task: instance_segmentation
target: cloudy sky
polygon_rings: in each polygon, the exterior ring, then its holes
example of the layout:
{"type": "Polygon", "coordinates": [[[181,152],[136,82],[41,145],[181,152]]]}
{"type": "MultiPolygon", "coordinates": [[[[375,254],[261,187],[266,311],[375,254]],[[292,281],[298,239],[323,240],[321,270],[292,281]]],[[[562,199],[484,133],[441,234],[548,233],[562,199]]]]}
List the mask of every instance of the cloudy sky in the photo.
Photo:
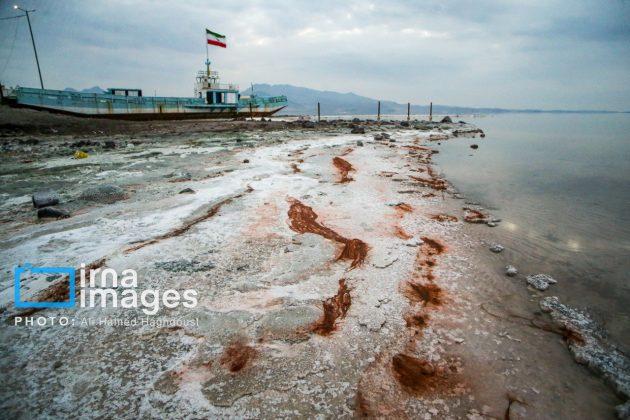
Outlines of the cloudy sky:
{"type": "MultiPolygon", "coordinates": [[[[205,60],[205,28],[227,35],[228,49],[210,47],[211,60],[226,82],[237,82],[245,89],[250,82],[292,85],[358,94],[379,99],[403,102],[515,108],[541,108],[630,110],[630,0],[534,0],[520,1],[492,0],[358,1],[320,0],[316,1],[262,0],[246,1],[98,0],[21,0],[20,6],[38,10],[31,15],[44,81],[47,88],[140,87],[148,94],[191,96],[195,74],[205,60]]],[[[5,84],[39,87],[26,19],[0,20],[0,80],[5,84]]],[[[16,16],[12,1],[0,0],[0,17],[16,16]]]]}

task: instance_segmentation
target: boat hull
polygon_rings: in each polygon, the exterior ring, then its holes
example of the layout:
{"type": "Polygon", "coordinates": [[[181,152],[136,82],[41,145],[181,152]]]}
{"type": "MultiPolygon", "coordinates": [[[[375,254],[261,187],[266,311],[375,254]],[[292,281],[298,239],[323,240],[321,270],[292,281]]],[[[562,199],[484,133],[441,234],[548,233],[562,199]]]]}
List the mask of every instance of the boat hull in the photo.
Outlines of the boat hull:
{"type": "Polygon", "coordinates": [[[228,119],[252,117],[268,117],[278,112],[286,106],[286,97],[258,98],[254,100],[242,101],[236,104],[221,104],[207,105],[202,98],[156,97],[134,97],[118,96],[107,94],[91,94],[52,90],[46,90],[31,88],[16,88],[15,106],[47,111],[82,117],[130,120],[171,120],[194,119],[228,119]]]}

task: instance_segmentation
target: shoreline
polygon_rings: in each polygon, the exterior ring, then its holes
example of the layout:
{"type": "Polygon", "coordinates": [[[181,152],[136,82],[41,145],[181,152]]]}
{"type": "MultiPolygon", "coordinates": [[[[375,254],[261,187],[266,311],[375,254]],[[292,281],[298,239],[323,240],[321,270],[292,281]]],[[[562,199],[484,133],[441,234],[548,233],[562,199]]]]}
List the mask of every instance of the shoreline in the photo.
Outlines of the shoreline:
{"type": "MultiPolygon", "coordinates": [[[[70,160],[71,143],[59,148],[57,134],[91,136],[87,129],[73,126],[35,144],[24,144],[7,152],[5,176],[22,172],[25,165],[52,177],[61,172],[71,180],[56,180],[62,201],[72,218],[33,223],[28,203],[2,208],[4,267],[23,255],[40,255],[45,263],[79,263],[76,253],[88,263],[104,257],[108,267],[136,266],[151,285],[200,289],[200,306],[194,311],[201,321],[195,328],[111,330],[69,329],[49,326],[44,333],[27,328],[2,325],[2,354],[36,382],[25,383],[21,375],[12,374],[2,386],[2,406],[11,412],[10,389],[41,392],[41,401],[29,401],[27,409],[40,414],[72,414],[53,402],[56,389],[88,412],[107,414],[128,395],[134,396],[127,409],[141,415],[196,413],[271,417],[296,412],[306,415],[324,414],[345,417],[368,415],[497,418],[609,416],[617,402],[600,380],[585,373],[567,357],[566,345],[553,334],[513,320],[532,317],[524,283],[508,282],[493,271],[487,247],[475,237],[473,226],[463,223],[462,199],[431,167],[431,138],[446,142],[456,128],[463,135],[479,135],[477,127],[437,123],[421,131],[391,123],[375,124],[347,121],[336,124],[275,123],[219,123],[230,134],[217,140],[204,121],[194,128],[175,124],[150,128],[137,127],[115,140],[113,150],[104,151],[105,132],[95,142],[76,147],[89,148],[87,160],[70,160]],[[85,203],[78,191],[105,181],[123,186],[126,197],[111,204],[85,203]],[[59,381],[54,387],[37,386],[37,377],[50,376],[55,353],[70,343],[80,343],[54,371],[59,381]],[[111,396],[112,401],[94,402],[82,389],[111,396]],[[30,362],[25,347],[43,351],[40,361],[30,362]],[[348,245],[367,243],[363,261],[348,245]],[[105,382],[96,384],[78,373],[85,368],[105,382]],[[364,126],[365,134],[348,134],[351,124],[364,126]],[[131,136],[146,135],[145,140],[133,144],[131,136]],[[558,399],[571,400],[572,406],[559,406],[558,399]],[[116,390],[120,379],[129,383],[116,390]],[[178,194],[188,187],[195,193],[178,194]],[[164,352],[153,356],[155,346],[164,352]],[[35,159],[19,159],[31,153],[35,159]]],[[[28,185],[16,185],[13,190],[22,196],[48,179],[38,178],[28,185]]],[[[182,308],[166,312],[174,318],[191,318],[182,308]]],[[[115,314],[111,308],[93,310],[103,316],[115,314]]],[[[79,315],[94,315],[85,308],[79,315]]]]}

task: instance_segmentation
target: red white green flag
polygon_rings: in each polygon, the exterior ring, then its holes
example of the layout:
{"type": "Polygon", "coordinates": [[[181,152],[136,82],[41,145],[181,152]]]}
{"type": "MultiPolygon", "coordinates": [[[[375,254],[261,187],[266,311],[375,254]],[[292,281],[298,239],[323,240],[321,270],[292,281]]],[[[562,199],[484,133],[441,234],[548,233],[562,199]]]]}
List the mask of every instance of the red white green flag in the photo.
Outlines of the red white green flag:
{"type": "Polygon", "coordinates": [[[210,29],[206,29],[207,37],[207,43],[211,45],[214,45],[219,47],[226,48],[226,36],[209,30],[210,29]]]}

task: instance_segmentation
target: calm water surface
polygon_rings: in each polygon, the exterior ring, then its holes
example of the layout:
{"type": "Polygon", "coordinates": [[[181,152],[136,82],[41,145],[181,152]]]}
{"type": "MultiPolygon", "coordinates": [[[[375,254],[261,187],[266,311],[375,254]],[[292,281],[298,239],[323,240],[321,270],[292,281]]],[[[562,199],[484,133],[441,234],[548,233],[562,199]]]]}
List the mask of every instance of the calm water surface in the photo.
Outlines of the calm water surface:
{"type": "Polygon", "coordinates": [[[630,352],[630,114],[592,114],[570,115],[546,114],[510,114],[465,119],[483,128],[487,138],[449,140],[436,147],[440,152],[433,158],[450,182],[468,198],[478,202],[504,221],[495,229],[479,226],[480,234],[489,240],[497,240],[508,248],[501,255],[506,264],[514,264],[523,275],[544,272],[553,275],[559,282],[545,293],[559,296],[563,302],[579,307],[587,307],[608,330],[613,340],[626,352],[630,352]],[[479,150],[469,149],[471,143],[479,143],[479,150]]]}

